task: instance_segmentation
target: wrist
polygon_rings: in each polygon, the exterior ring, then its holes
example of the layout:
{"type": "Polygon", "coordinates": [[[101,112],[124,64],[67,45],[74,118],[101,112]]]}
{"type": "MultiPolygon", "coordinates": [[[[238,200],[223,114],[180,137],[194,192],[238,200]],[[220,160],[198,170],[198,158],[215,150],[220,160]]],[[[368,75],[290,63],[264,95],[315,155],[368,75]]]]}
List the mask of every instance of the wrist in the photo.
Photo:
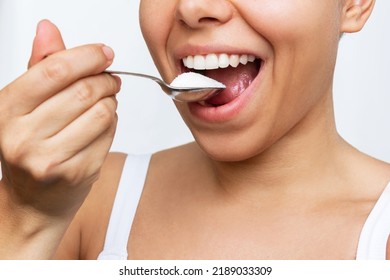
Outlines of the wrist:
{"type": "Polygon", "coordinates": [[[0,249],[0,259],[47,259],[52,257],[61,240],[63,235],[72,219],[72,216],[50,216],[37,212],[32,207],[15,203],[4,181],[0,181],[0,249]]]}

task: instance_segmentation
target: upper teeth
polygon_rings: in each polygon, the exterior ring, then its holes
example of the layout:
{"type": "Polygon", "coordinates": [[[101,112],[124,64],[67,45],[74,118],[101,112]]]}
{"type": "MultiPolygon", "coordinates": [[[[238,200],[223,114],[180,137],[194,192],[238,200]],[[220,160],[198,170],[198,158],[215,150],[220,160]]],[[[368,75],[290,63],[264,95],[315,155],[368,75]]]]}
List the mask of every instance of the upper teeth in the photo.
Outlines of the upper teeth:
{"type": "Polygon", "coordinates": [[[225,54],[210,54],[206,55],[202,55],[188,56],[182,59],[184,66],[190,69],[201,70],[208,70],[222,68],[227,68],[228,66],[237,67],[240,63],[244,65],[250,62],[255,61],[255,56],[251,55],[239,55],[235,54],[231,55],[225,54]]]}

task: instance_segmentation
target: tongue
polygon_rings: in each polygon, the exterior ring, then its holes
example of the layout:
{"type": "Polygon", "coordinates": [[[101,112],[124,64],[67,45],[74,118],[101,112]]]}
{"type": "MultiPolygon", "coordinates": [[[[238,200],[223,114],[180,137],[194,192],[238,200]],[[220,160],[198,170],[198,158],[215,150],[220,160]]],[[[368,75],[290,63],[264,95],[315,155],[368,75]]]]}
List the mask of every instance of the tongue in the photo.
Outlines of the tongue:
{"type": "Polygon", "coordinates": [[[208,70],[203,74],[218,81],[223,83],[227,88],[217,95],[205,101],[209,104],[214,106],[218,106],[226,104],[237,98],[240,94],[246,90],[258,74],[259,70],[256,62],[254,63],[249,63],[245,65],[240,64],[237,68],[230,67],[222,69],[212,70],[208,70]]]}

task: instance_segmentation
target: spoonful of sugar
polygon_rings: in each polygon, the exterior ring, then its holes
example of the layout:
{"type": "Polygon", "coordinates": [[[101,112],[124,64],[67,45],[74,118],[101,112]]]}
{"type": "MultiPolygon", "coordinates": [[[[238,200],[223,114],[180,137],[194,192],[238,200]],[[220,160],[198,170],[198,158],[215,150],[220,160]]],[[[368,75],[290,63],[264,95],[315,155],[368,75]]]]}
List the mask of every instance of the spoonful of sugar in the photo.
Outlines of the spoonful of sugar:
{"type": "Polygon", "coordinates": [[[189,102],[196,102],[205,100],[217,94],[222,90],[226,88],[223,84],[215,80],[200,74],[194,72],[190,72],[184,73],[180,75],[173,80],[171,84],[167,84],[162,80],[156,77],[139,73],[120,71],[106,70],[105,73],[121,75],[128,75],[150,79],[158,83],[162,90],[169,96],[173,99],[178,101],[189,102]]]}

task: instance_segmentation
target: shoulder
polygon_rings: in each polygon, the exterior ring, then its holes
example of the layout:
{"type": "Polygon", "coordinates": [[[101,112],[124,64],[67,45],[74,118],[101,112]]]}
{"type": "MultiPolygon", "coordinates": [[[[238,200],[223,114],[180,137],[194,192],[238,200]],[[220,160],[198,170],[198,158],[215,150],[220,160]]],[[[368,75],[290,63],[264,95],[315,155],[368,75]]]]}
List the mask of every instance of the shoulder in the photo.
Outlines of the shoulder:
{"type": "Polygon", "coordinates": [[[390,163],[378,159],[364,153],[351,146],[344,152],[340,154],[342,158],[343,165],[341,169],[348,180],[354,186],[359,186],[355,189],[367,200],[371,200],[374,204],[383,192],[385,188],[390,182],[390,163]]]}
{"type": "MultiPolygon", "coordinates": [[[[384,161],[373,158],[369,156],[364,155],[364,159],[362,167],[359,172],[356,172],[358,178],[362,178],[366,183],[367,188],[365,189],[371,191],[367,193],[367,198],[373,198],[375,206],[378,202],[378,199],[384,196],[384,192],[386,191],[386,196],[387,198],[388,188],[390,188],[390,164],[384,161]],[[371,193],[374,196],[370,196],[371,193]]],[[[390,200],[386,199],[385,201],[386,205],[381,204],[383,208],[382,210],[387,212],[381,212],[383,218],[379,219],[386,224],[378,223],[377,222],[377,226],[383,229],[387,230],[387,237],[385,241],[386,251],[386,259],[390,261],[390,232],[388,232],[389,227],[388,225],[390,216],[390,212],[383,209],[389,209],[390,205],[389,206],[390,200]]]]}
{"type": "Polygon", "coordinates": [[[160,151],[154,154],[152,160],[153,165],[159,169],[163,168],[164,170],[172,168],[176,168],[178,166],[184,167],[188,165],[191,165],[195,163],[199,163],[199,160],[203,161],[206,157],[197,144],[193,142],[194,143],[190,143],[172,148],[160,151]]]}
{"type": "Polygon", "coordinates": [[[180,187],[181,189],[179,182],[184,181],[188,182],[188,181],[192,182],[194,176],[197,177],[207,169],[209,161],[206,160],[206,156],[200,149],[196,143],[190,143],[184,145],[161,151],[154,154],[151,160],[148,176],[148,182],[154,182],[154,184],[148,184],[158,186],[167,185],[171,188],[180,187]]]}
{"type": "Polygon", "coordinates": [[[97,182],[93,185],[89,194],[70,225],[61,243],[55,256],[56,259],[86,259],[95,258],[103,248],[105,235],[111,211],[122,172],[127,155],[122,153],[110,153],[101,169],[100,177],[97,182]]]}

